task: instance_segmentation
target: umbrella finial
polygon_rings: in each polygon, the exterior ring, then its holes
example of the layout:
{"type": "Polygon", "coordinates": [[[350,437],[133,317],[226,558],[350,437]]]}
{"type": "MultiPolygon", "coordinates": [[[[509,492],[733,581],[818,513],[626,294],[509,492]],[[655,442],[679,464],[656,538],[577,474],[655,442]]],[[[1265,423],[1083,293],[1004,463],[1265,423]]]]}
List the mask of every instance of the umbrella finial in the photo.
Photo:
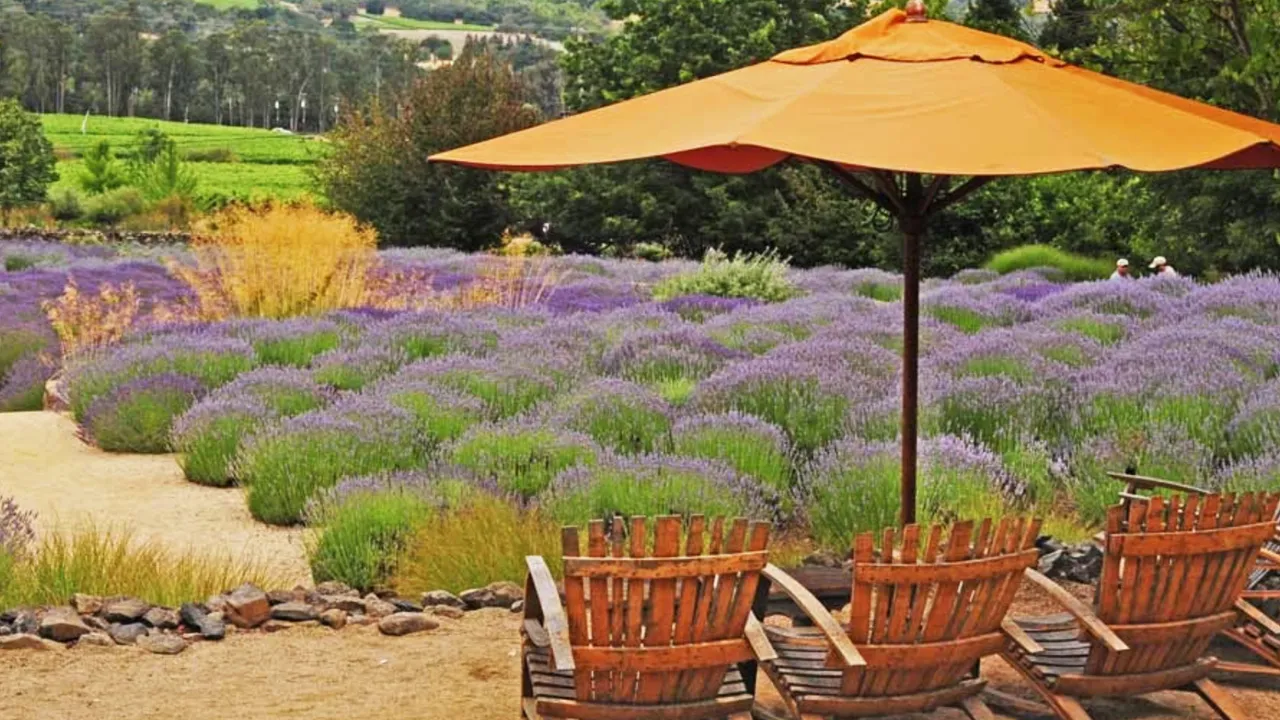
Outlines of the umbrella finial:
{"type": "Polygon", "coordinates": [[[908,0],[905,7],[906,19],[907,22],[927,22],[927,11],[924,0],[908,0]]]}

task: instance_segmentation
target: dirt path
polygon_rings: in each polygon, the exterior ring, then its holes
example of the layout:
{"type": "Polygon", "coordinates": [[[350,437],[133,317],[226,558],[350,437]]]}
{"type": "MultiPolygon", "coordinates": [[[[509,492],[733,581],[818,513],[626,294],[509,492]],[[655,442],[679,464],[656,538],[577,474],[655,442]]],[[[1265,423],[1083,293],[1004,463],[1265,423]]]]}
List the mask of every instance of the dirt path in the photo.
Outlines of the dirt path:
{"type": "Polygon", "coordinates": [[[237,557],[252,557],[268,564],[288,582],[309,581],[302,530],[269,527],[251,519],[240,490],[209,488],[186,482],[172,455],[132,455],[105,453],[78,440],[74,423],[68,417],[48,412],[21,413],[0,413],[0,495],[12,495],[22,508],[37,511],[39,528],[73,529],[88,524],[129,529],[140,539],[154,539],[175,550],[190,548],[237,557]]]}

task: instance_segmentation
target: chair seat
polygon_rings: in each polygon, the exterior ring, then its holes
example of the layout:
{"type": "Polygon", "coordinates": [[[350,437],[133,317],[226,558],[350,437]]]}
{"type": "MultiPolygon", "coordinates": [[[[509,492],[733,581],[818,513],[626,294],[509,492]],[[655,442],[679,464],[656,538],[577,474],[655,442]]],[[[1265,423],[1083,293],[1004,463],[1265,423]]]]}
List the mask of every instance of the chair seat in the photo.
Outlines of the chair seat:
{"type": "MultiPolygon", "coordinates": [[[[576,700],[574,675],[572,671],[556,671],[551,668],[549,649],[538,647],[530,643],[526,645],[526,660],[532,681],[535,698],[546,698],[564,700],[576,700]]],[[[715,698],[725,703],[744,699],[749,703],[752,697],[747,691],[740,672],[736,666],[728,670],[715,698]]]]}
{"type": "Polygon", "coordinates": [[[1091,644],[1082,638],[1081,630],[1075,619],[1069,614],[1023,618],[1013,617],[1014,622],[1034,640],[1044,647],[1044,651],[1033,655],[1020,652],[1020,658],[1029,663],[1048,678],[1052,679],[1062,675],[1083,673],[1091,650],[1091,644]]]}

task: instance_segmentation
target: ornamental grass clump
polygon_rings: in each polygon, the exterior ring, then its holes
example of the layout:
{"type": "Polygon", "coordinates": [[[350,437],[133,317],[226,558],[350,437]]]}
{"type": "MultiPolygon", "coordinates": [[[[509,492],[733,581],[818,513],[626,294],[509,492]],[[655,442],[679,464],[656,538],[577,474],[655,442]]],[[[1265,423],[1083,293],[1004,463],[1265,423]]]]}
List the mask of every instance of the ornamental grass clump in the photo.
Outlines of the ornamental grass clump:
{"type": "Polygon", "coordinates": [[[419,433],[433,446],[453,440],[468,429],[484,420],[487,416],[485,403],[478,398],[426,380],[390,378],[371,389],[370,394],[384,399],[394,405],[407,411],[414,417],[419,433]]]}
{"type": "MultiPolygon", "coordinates": [[[[868,442],[854,437],[839,441],[822,451],[802,470],[799,497],[812,538],[822,547],[845,552],[857,533],[878,530],[895,525],[900,507],[900,450],[895,442],[868,442]]],[[[972,519],[1001,516],[1006,510],[1006,504],[1024,493],[1024,487],[1004,469],[998,456],[967,439],[945,435],[920,441],[918,516],[920,523],[947,523],[961,518],[972,519]]]]}
{"type": "Polygon", "coordinates": [[[708,250],[701,265],[696,270],[671,276],[658,282],[653,289],[654,300],[663,301],[686,295],[706,295],[731,298],[750,298],[766,302],[781,302],[801,294],[790,279],[788,259],[781,258],[776,251],[754,254],[738,252],[731,258],[720,250],[708,250]]]}
{"type": "Polygon", "coordinates": [[[779,506],[776,496],[761,484],[737,473],[725,464],[710,460],[662,455],[605,458],[594,465],[580,465],[561,472],[539,500],[539,506],[551,517],[564,524],[582,525],[592,519],[620,515],[624,517],[667,515],[745,516],[760,519],[773,519],[779,506]]]}
{"type": "Polygon", "coordinates": [[[689,403],[702,412],[720,413],[734,411],[755,416],[782,428],[797,451],[809,454],[843,433],[850,411],[865,392],[865,378],[850,374],[839,368],[778,360],[765,357],[727,366],[699,385],[689,403]]]}
{"type": "Polygon", "coordinates": [[[605,447],[627,454],[649,453],[669,447],[672,412],[670,406],[658,395],[642,386],[622,380],[602,378],[557,401],[553,413],[556,424],[587,434],[605,447]]]}
{"type": "Polygon", "coordinates": [[[244,439],[268,423],[278,420],[280,415],[259,399],[251,396],[218,394],[204,399],[177,418],[172,425],[171,448],[179,454],[179,464],[188,480],[199,484],[217,487],[228,487],[237,481],[230,469],[244,439]]]}
{"type": "Polygon", "coordinates": [[[333,393],[316,382],[303,370],[281,367],[263,367],[246,372],[213,392],[213,398],[248,398],[259,403],[271,412],[280,416],[293,416],[322,407],[332,399],[333,393]]]}
{"type": "Polygon", "coordinates": [[[376,234],[348,215],[326,212],[308,204],[276,205],[254,208],[235,206],[212,218],[207,227],[193,237],[191,249],[194,265],[175,264],[169,269],[191,287],[206,319],[220,319],[233,316],[275,318],[311,315],[365,304],[367,275],[376,261],[376,234]]]}
{"type": "Polygon", "coordinates": [[[170,435],[174,419],[188,410],[205,392],[204,384],[194,378],[172,373],[164,373],[128,381],[95,400],[85,413],[82,425],[86,438],[102,449],[112,452],[162,453],[170,451],[170,435]]]}
{"type": "Polygon", "coordinates": [[[311,361],[312,375],[316,381],[335,389],[353,391],[360,390],[372,382],[395,372],[408,362],[408,356],[401,350],[369,345],[363,345],[353,349],[333,349],[317,356],[311,361]]]}
{"type": "Polygon", "coordinates": [[[343,336],[340,326],[335,321],[306,318],[295,318],[281,321],[259,321],[244,327],[239,334],[252,344],[260,364],[298,367],[307,368],[318,354],[337,348],[343,336]]]}
{"type": "Polygon", "coordinates": [[[529,419],[517,418],[498,424],[487,424],[474,427],[447,448],[442,455],[451,463],[496,486],[500,491],[527,500],[544,491],[561,471],[579,465],[594,466],[606,453],[590,436],[549,426],[533,424],[529,419]]]}
{"type": "Polygon", "coordinates": [[[1053,268],[1059,271],[1065,279],[1075,282],[1106,279],[1114,269],[1108,260],[1085,257],[1047,245],[1031,244],[1017,247],[996,254],[986,265],[986,269],[1004,275],[1017,271],[1038,268],[1053,268]]]}
{"type": "Polygon", "coordinates": [[[301,522],[307,502],[319,492],[332,486],[344,477],[420,467],[425,461],[425,444],[410,413],[379,398],[353,396],[324,409],[312,411],[266,427],[246,439],[231,471],[248,488],[247,499],[250,512],[255,518],[271,524],[288,525],[301,522]]]}
{"type": "Polygon", "coordinates": [[[791,491],[792,461],[790,446],[785,434],[780,428],[754,417],[735,412],[716,415],[702,415],[683,419],[676,423],[672,431],[672,451],[674,455],[702,458],[724,462],[743,475],[756,480],[784,497],[791,491]]]}
{"type": "Polygon", "coordinates": [[[208,334],[174,334],[160,337],[149,343],[138,345],[125,345],[83,354],[67,365],[66,371],[71,410],[78,421],[84,421],[86,411],[97,400],[122,385],[131,381],[162,374],[180,374],[198,380],[208,389],[220,386],[253,367],[255,359],[252,347],[245,341],[208,334]]]}

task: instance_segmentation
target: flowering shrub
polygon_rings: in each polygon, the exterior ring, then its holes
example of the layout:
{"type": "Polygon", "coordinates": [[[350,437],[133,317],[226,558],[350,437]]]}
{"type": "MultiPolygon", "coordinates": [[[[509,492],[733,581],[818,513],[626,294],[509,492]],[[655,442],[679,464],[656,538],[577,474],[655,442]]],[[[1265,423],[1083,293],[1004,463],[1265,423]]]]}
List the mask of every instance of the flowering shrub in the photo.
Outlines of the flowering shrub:
{"type": "Polygon", "coordinates": [[[375,387],[373,394],[412,414],[417,424],[418,432],[433,444],[437,444],[453,440],[469,428],[483,420],[486,415],[486,407],[479,398],[427,381],[393,378],[375,387]]]}
{"type": "Polygon", "coordinates": [[[800,294],[788,276],[788,260],[780,258],[774,251],[758,254],[739,253],[730,258],[722,252],[712,249],[707,252],[701,265],[696,271],[672,276],[661,281],[653,288],[654,299],[662,301],[685,295],[706,295],[730,298],[750,298],[767,302],[780,302],[800,294]]]}
{"type": "Polygon", "coordinates": [[[54,371],[51,363],[38,354],[32,353],[21,357],[10,366],[7,374],[0,376],[0,412],[42,410],[46,383],[54,371]]]}
{"type": "Polygon", "coordinates": [[[173,450],[180,454],[179,462],[187,479],[199,484],[221,487],[232,485],[235,479],[231,471],[231,466],[243,439],[265,424],[277,418],[278,414],[259,399],[246,395],[220,394],[202,400],[173,422],[171,445],[173,450]]]}
{"type": "Polygon", "coordinates": [[[83,421],[86,436],[102,449],[117,452],[162,453],[170,449],[170,432],[174,419],[191,407],[205,391],[204,384],[193,378],[171,372],[143,377],[127,382],[95,400],[86,412],[83,421]]]}
{"type": "Polygon", "coordinates": [[[352,485],[362,484],[363,478],[342,483],[347,486],[340,501],[325,503],[322,510],[307,519],[321,529],[308,551],[313,580],[317,582],[339,581],[366,592],[385,585],[395,571],[400,555],[406,548],[416,529],[435,509],[424,494],[417,492],[417,478],[400,478],[376,483],[382,487],[355,490],[352,485]]]}
{"type": "Polygon", "coordinates": [[[554,368],[537,367],[528,358],[509,361],[493,358],[477,358],[456,355],[422,361],[406,367],[394,377],[400,380],[419,380],[435,383],[476,397],[484,403],[487,416],[492,419],[500,419],[516,415],[553,396],[560,389],[554,368]]]}
{"type": "Polygon", "coordinates": [[[298,367],[308,367],[315,356],[337,347],[341,339],[340,326],[335,321],[299,318],[275,322],[255,322],[244,327],[241,333],[253,346],[259,362],[265,365],[282,365],[298,367]]]}
{"type": "Polygon", "coordinates": [[[580,465],[560,473],[547,491],[539,500],[542,507],[556,520],[565,524],[585,524],[588,520],[617,514],[625,517],[675,514],[686,515],[743,516],[768,519],[774,516],[776,498],[759,484],[734,472],[727,466],[714,461],[659,455],[647,455],[627,458],[607,458],[593,465],[580,465]]]}
{"type": "Polygon", "coordinates": [[[265,367],[247,371],[212,393],[216,398],[248,398],[279,416],[291,416],[319,408],[329,402],[332,394],[311,379],[305,371],[291,368],[265,367]]]}
{"type": "Polygon", "coordinates": [[[546,489],[559,472],[577,465],[594,465],[605,452],[589,437],[582,434],[531,424],[528,420],[516,419],[497,425],[484,425],[473,428],[447,449],[445,456],[454,464],[469,471],[479,478],[492,482],[502,491],[528,500],[546,489]]]}
{"type": "Polygon", "coordinates": [[[752,478],[780,494],[786,494],[791,488],[791,451],[785,434],[777,427],[752,416],[731,412],[721,415],[705,415],[687,418],[677,422],[673,429],[672,451],[675,455],[702,458],[724,462],[743,475],[752,478]]]}
{"type": "Polygon", "coordinates": [[[459,353],[478,355],[487,354],[496,344],[499,330],[492,322],[427,311],[427,313],[407,313],[395,316],[370,328],[366,334],[365,343],[401,352],[410,360],[459,353]]]}
{"type": "Polygon", "coordinates": [[[335,349],[321,354],[312,361],[313,377],[319,382],[339,390],[360,390],[372,381],[393,373],[409,361],[402,351],[382,347],[365,345],[354,349],[335,349]]]}
{"type": "Polygon", "coordinates": [[[642,387],[626,381],[607,379],[589,384],[559,402],[555,412],[558,424],[585,433],[604,446],[623,453],[647,453],[667,448],[671,424],[671,409],[661,398],[642,387]]]}

